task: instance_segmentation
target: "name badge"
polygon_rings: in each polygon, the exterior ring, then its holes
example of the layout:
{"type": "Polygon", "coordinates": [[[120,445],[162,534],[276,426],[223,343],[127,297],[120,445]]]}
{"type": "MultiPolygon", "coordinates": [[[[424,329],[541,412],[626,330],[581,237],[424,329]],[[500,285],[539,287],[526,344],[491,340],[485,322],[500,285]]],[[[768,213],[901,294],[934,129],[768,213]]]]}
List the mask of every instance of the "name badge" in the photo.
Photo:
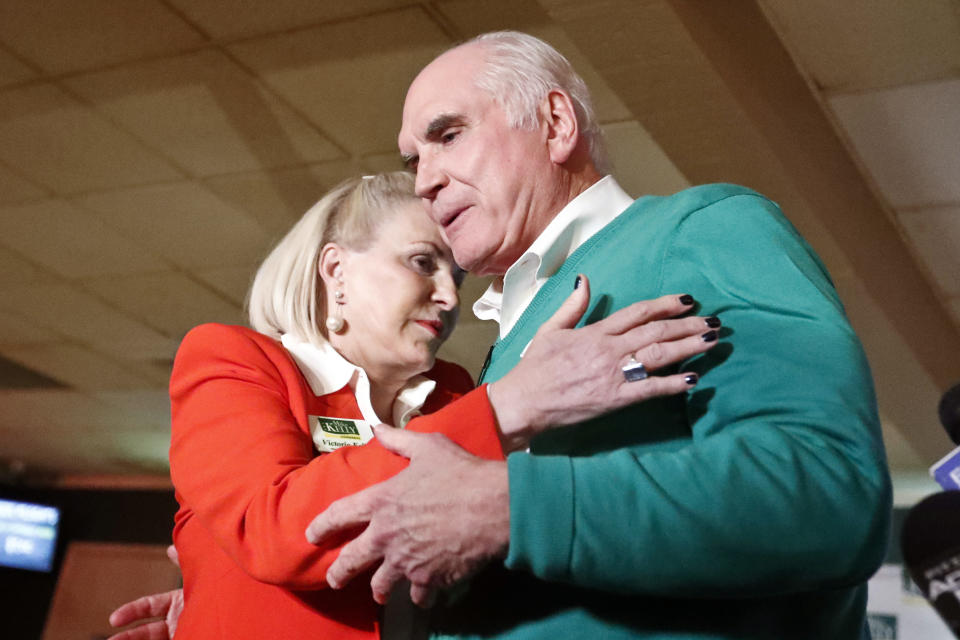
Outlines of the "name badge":
{"type": "Polygon", "coordinates": [[[345,446],[358,446],[364,444],[373,438],[373,433],[369,424],[363,420],[359,420],[310,415],[309,421],[312,438],[316,447],[319,452],[331,452],[345,446]]]}

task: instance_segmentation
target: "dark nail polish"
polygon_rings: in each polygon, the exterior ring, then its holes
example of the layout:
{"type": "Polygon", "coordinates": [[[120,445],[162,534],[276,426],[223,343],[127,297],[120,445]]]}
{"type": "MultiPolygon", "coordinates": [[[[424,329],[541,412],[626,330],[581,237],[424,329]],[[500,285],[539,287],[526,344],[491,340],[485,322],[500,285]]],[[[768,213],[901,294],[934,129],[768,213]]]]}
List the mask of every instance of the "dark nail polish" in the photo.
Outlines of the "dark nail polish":
{"type": "Polygon", "coordinates": [[[579,288],[581,286],[582,282],[582,278],[579,274],[576,278],[575,282],[574,287],[575,290],[579,288]]]}
{"type": "Polygon", "coordinates": [[[722,324],[721,320],[715,316],[711,316],[706,318],[705,319],[705,324],[710,328],[714,329],[719,328],[722,324]]]}
{"type": "Polygon", "coordinates": [[[688,385],[692,386],[697,384],[699,377],[695,374],[690,374],[685,376],[684,380],[688,385]]]}
{"type": "Polygon", "coordinates": [[[718,333],[714,330],[711,330],[701,335],[702,340],[705,342],[711,342],[716,341],[718,337],[718,333]]]}
{"type": "Polygon", "coordinates": [[[684,294],[679,297],[680,303],[684,305],[689,306],[694,304],[694,298],[688,294],[684,294]]]}

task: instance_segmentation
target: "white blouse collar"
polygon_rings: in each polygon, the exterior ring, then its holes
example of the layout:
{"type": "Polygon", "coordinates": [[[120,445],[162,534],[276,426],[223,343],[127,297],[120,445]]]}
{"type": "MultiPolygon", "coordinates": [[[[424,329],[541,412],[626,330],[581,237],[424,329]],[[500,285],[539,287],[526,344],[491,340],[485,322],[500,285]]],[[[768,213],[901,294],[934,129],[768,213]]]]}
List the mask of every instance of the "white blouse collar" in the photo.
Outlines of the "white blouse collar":
{"type": "MultiPolygon", "coordinates": [[[[291,355],[306,379],[315,395],[320,396],[335,392],[349,385],[353,391],[364,420],[373,425],[385,422],[376,415],[371,403],[369,378],[363,369],[349,362],[322,338],[319,344],[311,343],[291,334],[283,334],[280,342],[291,355]]],[[[416,375],[400,390],[394,403],[391,424],[403,429],[409,420],[418,415],[427,398],[436,386],[436,382],[422,375],[416,375]]]]}

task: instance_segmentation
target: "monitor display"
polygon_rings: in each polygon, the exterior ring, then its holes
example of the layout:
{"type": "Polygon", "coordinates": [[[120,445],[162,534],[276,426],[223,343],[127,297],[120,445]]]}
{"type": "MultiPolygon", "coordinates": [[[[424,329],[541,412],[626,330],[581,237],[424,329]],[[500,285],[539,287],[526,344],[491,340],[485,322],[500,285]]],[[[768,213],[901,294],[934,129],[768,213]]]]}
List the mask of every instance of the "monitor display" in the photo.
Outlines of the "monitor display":
{"type": "Polygon", "coordinates": [[[56,545],[60,515],[59,509],[55,507],[25,502],[5,500],[0,499],[0,566],[5,566],[38,571],[51,571],[56,545]]]}

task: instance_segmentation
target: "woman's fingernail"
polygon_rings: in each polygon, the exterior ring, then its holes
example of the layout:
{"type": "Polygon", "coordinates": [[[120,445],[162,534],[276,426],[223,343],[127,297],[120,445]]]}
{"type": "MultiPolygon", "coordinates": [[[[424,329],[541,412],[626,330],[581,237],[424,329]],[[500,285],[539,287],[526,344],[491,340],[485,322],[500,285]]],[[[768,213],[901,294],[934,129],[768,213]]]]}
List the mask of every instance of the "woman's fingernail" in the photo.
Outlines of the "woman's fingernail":
{"type": "Polygon", "coordinates": [[[684,379],[688,385],[693,386],[697,384],[699,377],[695,374],[688,374],[684,379]]]}
{"type": "Polygon", "coordinates": [[[691,295],[687,294],[682,294],[679,298],[680,303],[687,306],[694,304],[694,299],[691,295]]]}
{"type": "Polygon", "coordinates": [[[722,324],[721,320],[715,316],[712,316],[705,318],[705,324],[710,328],[719,328],[722,324]]]}
{"type": "Polygon", "coordinates": [[[712,342],[717,340],[718,334],[716,330],[711,330],[701,335],[702,340],[705,342],[712,342]]]}
{"type": "Polygon", "coordinates": [[[582,276],[578,275],[575,280],[574,287],[575,290],[579,288],[581,286],[582,282],[582,276]]]}

